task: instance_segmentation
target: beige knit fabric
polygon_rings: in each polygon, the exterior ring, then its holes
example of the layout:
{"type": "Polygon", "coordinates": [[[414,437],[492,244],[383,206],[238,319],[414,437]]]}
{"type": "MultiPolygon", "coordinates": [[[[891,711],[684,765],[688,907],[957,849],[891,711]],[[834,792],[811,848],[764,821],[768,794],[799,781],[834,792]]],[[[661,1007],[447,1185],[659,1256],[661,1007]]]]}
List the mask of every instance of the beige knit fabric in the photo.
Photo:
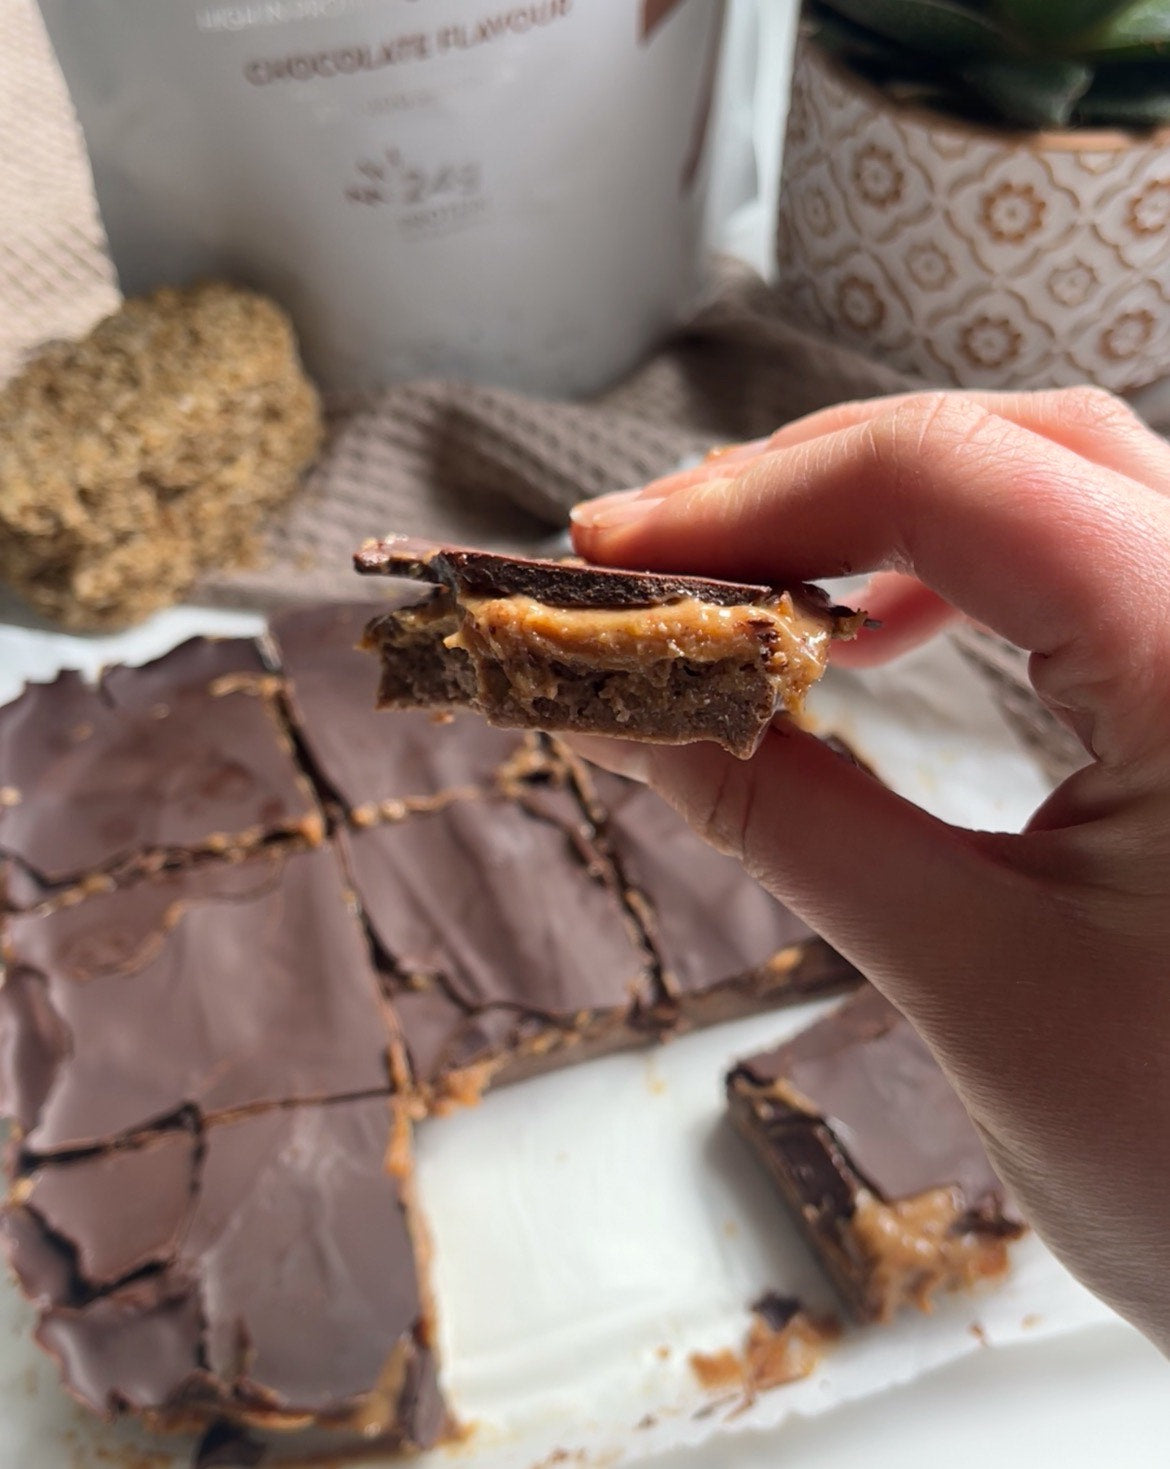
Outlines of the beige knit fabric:
{"type": "MultiPolygon", "coordinates": [[[[637,484],[715,443],[760,436],[787,420],[835,401],[918,386],[904,375],[807,335],[783,321],[780,302],[749,270],[728,263],[719,270],[709,303],[689,326],[622,384],[590,403],[543,402],[484,386],[429,381],[401,384],[364,403],[332,404],[330,441],[301,498],[271,530],[261,560],[251,569],[216,577],[196,590],[202,601],[267,608],[292,601],[377,594],[349,570],[351,550],[368,535],[400,530],[501,547],[541,548],[563,527],[569,506],[584,496],[637,484]]],[[[117,289],[104,246],[82,141],[33,0],[0,0],[0,381],[44,340],[80,334],[118,303],[117,289]]],[[[1080,762],[1080,750],[1033,700],[1016,651],[974,634],[965,643],[1010,716],[1037,746],[1055,775],[1080,762]]]]}
{"type": "Polygon", "coordinates": [[[63,82],[32,0],[0,0],[0,381],[17,367],[26,352],[44,340],[78,335],[118,304],[113,270],[106,256],[88,168],[63,82]]]}

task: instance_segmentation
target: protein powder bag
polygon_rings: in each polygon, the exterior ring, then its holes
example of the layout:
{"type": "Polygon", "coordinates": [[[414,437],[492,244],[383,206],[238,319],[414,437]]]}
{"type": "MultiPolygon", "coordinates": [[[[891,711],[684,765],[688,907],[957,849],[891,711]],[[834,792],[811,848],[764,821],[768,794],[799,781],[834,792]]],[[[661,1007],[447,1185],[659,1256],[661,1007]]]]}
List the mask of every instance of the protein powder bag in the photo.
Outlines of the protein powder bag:
{"type": "Polygon", "coordinates": [[[616,376],[693,301],[700,275],[704,188],[724,6],[713,0],[321,0],[39,0],[87,138],[102,216],[124,291],[218,274],[259,287],[292,309],[312,372],[329,388],[354,390],[417,374],[467,376],[557,395],[589,392],[616,376]]]}

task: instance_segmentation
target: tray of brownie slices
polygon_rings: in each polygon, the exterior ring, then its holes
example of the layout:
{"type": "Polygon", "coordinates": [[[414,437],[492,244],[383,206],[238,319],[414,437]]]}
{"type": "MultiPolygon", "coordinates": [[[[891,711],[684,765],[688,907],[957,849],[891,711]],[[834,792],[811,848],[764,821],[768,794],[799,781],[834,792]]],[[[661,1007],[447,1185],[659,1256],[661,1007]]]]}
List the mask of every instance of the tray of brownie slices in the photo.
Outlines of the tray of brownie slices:
{"type": "MultiPolygon", "coordinates": [[[[360,570],[397,577],[373,618],[369,601],[297,608],[270,621],[178,609],[138,636],[101,644],[8,633],[0,712],[0,854],[4,979],[0,991],[0,1108],[9,1122],[3,1237],[13,1279],[0,1292],[0,1462],[64,1469],[117,1465],[229,1467],[313,1458],[491,1467],[625,1463],[724,1434],[833,1410],[987,1347],[1074,1330],[1106,1315],[1026,1233],[944,1077],[908,1026],[846,960],[640,785],[584,765],[558,733],[571,728],[715,739],[746,755],[779,708],[795,709],[824,669],[826,644],[858,621],[823,594],[612,574],[384,540],[359,552],[360,570]]],[[[847,757],[942,817],[988,828],[1018,827],[1045,793],[1044,781],[945,645],[934,645],[890,669],[818,682],[802,718],[847,757]]]]}

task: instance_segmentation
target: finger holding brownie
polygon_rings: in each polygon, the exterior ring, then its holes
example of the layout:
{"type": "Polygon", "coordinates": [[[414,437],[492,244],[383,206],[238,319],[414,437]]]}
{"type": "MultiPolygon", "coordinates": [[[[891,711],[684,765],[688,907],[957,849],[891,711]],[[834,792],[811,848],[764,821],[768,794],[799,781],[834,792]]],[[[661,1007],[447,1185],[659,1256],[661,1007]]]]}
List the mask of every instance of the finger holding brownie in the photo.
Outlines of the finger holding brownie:
{"type": "Polygon", "coordinates": [[[1165,1270],[1170,1191],[1164,1140],[1170,1133],[1170,447],[1109,394],[1086,388],[1035,394],[923,394],[832,408],[639,490],[582,504],[574,514],[576,550],[597,563],[769,581],[879,572],[861,604],[883,624],[834,649],[834,661],[856,665],[893,655],[964,614],[1031,652],[1030,674],[1038,695],[1082,740],[1088,763],[1055,791],[1019,835],[958,830],[907,803],[786,720],[775,723],[753,760],[740,762],[713,745],[662,746],[586,740],[590,757],[648,781],[716,845],[731,852],[870,977],[915,1023],[959,1089],[1000,1171],[1040,1234],[1086,1284],[1170,1352],[1170,1274],[1165,1270]]]}

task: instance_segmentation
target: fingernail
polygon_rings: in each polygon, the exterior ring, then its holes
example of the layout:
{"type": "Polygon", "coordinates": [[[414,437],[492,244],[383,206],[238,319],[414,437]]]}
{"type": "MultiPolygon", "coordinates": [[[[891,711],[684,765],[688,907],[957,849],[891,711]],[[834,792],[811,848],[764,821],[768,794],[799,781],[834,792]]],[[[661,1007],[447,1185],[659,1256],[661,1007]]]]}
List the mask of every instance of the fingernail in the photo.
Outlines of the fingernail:
{"type": "Polygon", "coordinates": [[[641,519],[664,502],[662,497],[643,497],[641,490],[630,490],[607,495],[575,506],[570,513],[571,521],[579,527],[593,529],[610,529],[631,524],[641,519]]]}
{"type": "Polygon", "coordinates": [[[591,509],[630,502],[637,499],[643,494],[644,486],[608,493],[580,503],[571,511],[571,517],[578,523],[585,523],[580,517],[587,514],[591,509]]]}
{"type": "Polygon", "coordinates": [[[707,452],[702,462],[706,463],[721,459],[743,459],[762,453],[770,445],[771,435],[762,438],[741,442],[734,442],[716,446],[707,452]]]}

